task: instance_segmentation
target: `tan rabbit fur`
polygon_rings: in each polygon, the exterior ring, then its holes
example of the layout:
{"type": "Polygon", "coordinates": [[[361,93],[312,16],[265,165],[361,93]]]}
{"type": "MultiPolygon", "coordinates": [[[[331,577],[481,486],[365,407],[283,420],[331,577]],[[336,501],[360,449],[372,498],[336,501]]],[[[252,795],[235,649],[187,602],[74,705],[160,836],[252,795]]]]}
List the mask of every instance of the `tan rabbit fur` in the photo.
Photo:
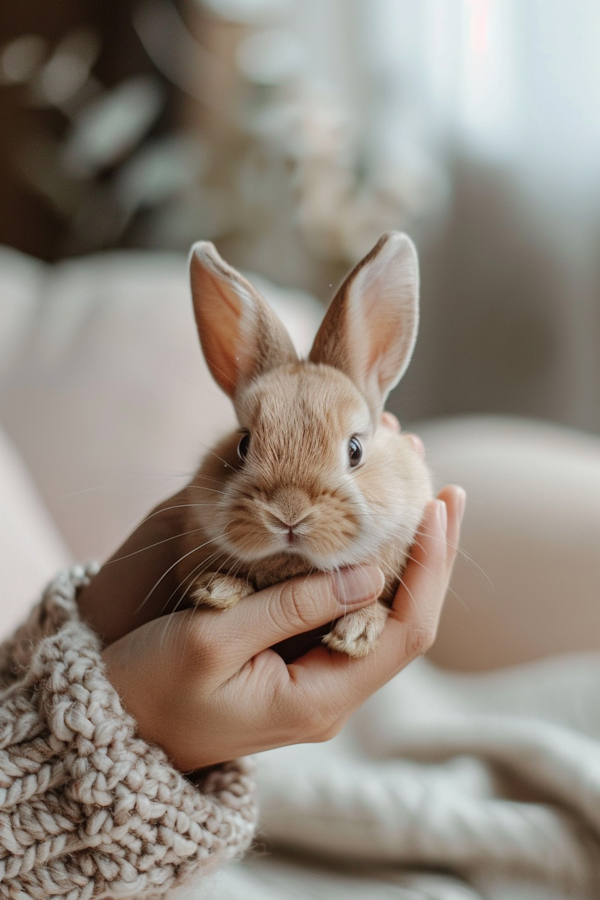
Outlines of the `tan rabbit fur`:
{"type": "MultiPolygon", "coordinates": [[[[387,234],[351,273],[332,302],[307,361],[299,360],[283,326],[250,284],[220,259],[211,244],[196,244],[191,255],[192,292],[202,346],[213,376],[234,402],[241,431],[228,435],[208,454],[186,490],[186,533],[178,574],[182,591],[196,602],[226,609],[248,594],[296,575],[362,563],[376,563],[386,576],[382,600],[389,604],[395,593],[431,489],[429,472],[410,440],[381,424],[380,415],[387,392],[401,377],[412,353],[418,322],[418,274],[415,250],[405,234],[387,234]]],[[[388,607],[380,603],[338,619],[324,641],[332,648],[359,657],[373,648],[385,623],[388,607]]]]}

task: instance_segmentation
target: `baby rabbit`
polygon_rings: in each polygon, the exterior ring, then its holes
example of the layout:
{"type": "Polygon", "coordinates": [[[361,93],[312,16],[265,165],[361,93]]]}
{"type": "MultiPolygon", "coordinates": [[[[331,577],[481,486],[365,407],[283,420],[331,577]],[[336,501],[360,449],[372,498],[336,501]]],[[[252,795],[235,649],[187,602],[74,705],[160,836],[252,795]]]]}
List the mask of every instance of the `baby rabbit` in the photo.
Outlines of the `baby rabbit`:
{"type": "Polygon", "coordinates": [[[389,604],[396,591],[432,487],[427,467],[409,439],[381,425],[381,415],[388,392],[399,382],[411,359],[418,328],[418,263],[414,245],[404,233],[385,233],[369,254],[351,271],[333,299],[306,360],[300,360],[282,323],[250,283],[220,258],[212,243],[196,242],[190,255],[193,304],[203,352],[215,381],[232,400],[241,429],[223,439],[208,453],[186,490],[185,556],[178,569],[181,586],[198,603],[220,608],[231,607],[254,591],[298,575],[363,563],[377,564],[385,574],[385,589],[377,604],[341,617],[323,639],[329,648],[359,657],[372,650],[385,624],[389,604]]]}

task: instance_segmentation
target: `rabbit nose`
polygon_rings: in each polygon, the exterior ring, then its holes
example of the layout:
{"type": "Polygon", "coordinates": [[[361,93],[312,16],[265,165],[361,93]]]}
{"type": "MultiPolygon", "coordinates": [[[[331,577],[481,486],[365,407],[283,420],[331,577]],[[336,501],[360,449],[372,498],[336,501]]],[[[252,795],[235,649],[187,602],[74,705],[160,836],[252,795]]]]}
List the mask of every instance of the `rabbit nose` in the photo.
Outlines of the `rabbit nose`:
{"type": "Polygon", "coordinates": [[[282,527],[286,529],[292,534],[296,528],[303,523],[307,516],[307,515],[302,516],[291,521],[290,518],[271,512],[270,517],[274,524],[278,527],[282,527]]]}
{"type": "Polygon", "coordinates": [[[274,527],[287,530],[287,536],[290,543],[294,538],[300,528],[307,518],[310,512],[310,501],[304,492],[295,488],[281,488],[270,500],[268,507],[269,517],[274,527]]]}
{"type": "Polygon", "coordinates": [[[270,513],[269,516],[272,526],[279,534],[283,533],[286,543],[290,547],[296,544],[310,530],[304,523],[308,515],[306,515],[294,521],[290,521],[288,518],[270,513]]]}

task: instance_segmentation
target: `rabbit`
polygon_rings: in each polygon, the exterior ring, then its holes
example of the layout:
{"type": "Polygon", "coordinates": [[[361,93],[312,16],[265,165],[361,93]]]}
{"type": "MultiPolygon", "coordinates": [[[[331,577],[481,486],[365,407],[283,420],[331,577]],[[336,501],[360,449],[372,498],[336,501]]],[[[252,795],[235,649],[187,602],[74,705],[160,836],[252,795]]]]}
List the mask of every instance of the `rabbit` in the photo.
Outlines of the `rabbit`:
{"type": "Polygon", "coordinates": [[[377,564],[385,574],[385,588],[377,603],[339,618],[322,641],[331,649],[359,658],[373,649],[383,628],[426,505],[432,494],[430,474],[421,456],[407,437],[382,425],[381,415],[386,397],[405,372],[413,352],[418,328],[418,261],[413,243],[404,233],[385,233],[343,282],[324,317],[307,360],[300,360],[283,325],[252,285],[222,259],[209,241],[195,243],[189,256],[193,306],[203,352],[214,380],[233,402],[240,430],[225,437],[207,454],[185,491],[185,556],[178,565],[180,587],[197,604],[228,609],[253,592],[295,576],[364,563],[377,564]]]}

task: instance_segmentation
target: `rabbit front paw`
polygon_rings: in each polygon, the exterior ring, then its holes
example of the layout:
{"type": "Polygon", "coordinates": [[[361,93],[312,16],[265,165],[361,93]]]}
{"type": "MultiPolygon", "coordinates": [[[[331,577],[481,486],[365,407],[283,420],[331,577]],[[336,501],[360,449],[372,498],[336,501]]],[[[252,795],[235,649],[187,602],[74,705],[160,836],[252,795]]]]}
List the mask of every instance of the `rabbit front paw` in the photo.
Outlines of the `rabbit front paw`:
{"type": "Polygon", "coordinates": [[[331,649],[345,653],[352,657],[362,657],[374,648],[383,629],[389,612],[388,608],[379,602],[366,608],[347,614],[336,622],[332,630],[323,638],[323,642],[331,649]]]}
{"type": "Polygon", "coordinates": [[[192,589],[191,596],[196,604],[208,606],[219,609],[227,609],[233,607],[245,597],[255,592],[253,585],[247,579],[237,578],[223,573],[205,572],[197,578],[192,589]]]}

